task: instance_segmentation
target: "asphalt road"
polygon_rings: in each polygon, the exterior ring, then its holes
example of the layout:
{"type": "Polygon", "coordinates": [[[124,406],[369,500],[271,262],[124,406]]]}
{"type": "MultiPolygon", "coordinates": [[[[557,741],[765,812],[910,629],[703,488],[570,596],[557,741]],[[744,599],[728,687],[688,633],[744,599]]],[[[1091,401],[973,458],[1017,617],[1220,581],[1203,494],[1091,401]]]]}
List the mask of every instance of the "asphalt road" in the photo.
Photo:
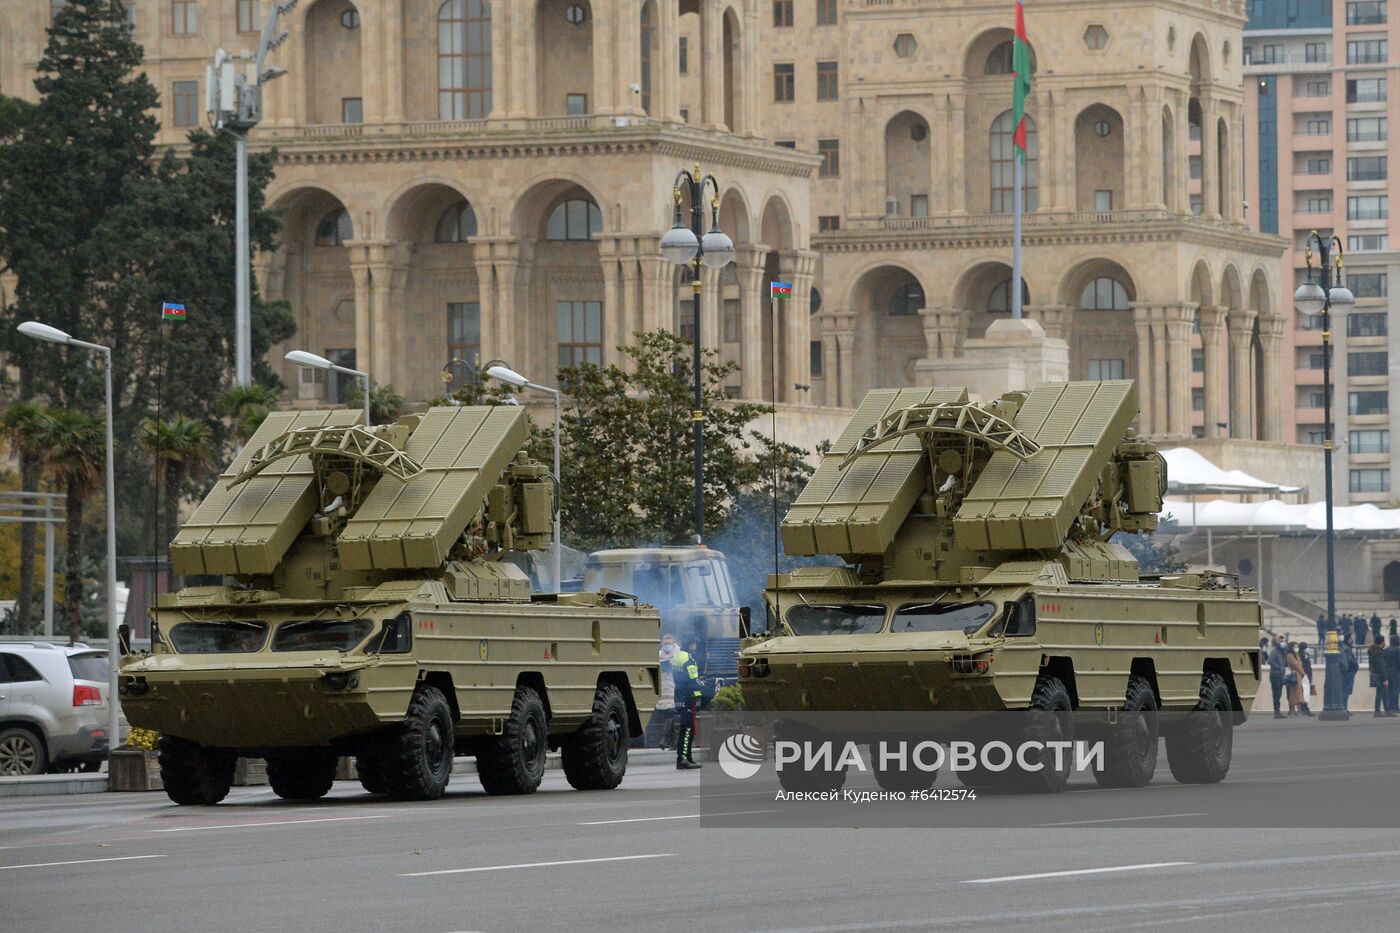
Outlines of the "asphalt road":
{"type": "MultiPolygon", "coordinates": [[[[1076,783],[1068,793],[1038,800],[1038,825],[1020,828],[864,829],[710,829],[700,820],[699,779],[664,768],[635,768],[619,790],[586,794],[569,790],[556,771],[532,798],[486,798],[472,777],[458,775],[444,800],[402,805],[363,794],[357,784],[338,783],[331,797],[315,805],[283,803],[266,788],[239,788],[216,808],[178,808],[156,793],[8,799],[0,804],[0,931],[375,930],[453,931],[618,930],[840,930],[969,927],[1088,931],[1167,926],[1279,931],[1297,929],[1394,930],[1400,911],[1400,829],[1321,829],[1329,795],[1375,793],[1379,825],[1396,825],[1396,795],[1400,720],[1339,724],[1271,723],[1267,726],[1313,730],[1327,751],[1272,768],[1252,769],[1245,750],[1225,786],[1193,789],[1195,803],[1164,772],[1144,790],[1102,791],[1076,783]],[[1210,791],[1286,796],[1272,820],[1224,829],[1186,828],[1210,791]],[[1343,784],[1357,758],[1361,781],[1343,784]],[[1131,812],[1126,821],[1105,812],[1131,812]]],[[[764,808],[765,801],[737,795],[731,812],[764,808]]]]}

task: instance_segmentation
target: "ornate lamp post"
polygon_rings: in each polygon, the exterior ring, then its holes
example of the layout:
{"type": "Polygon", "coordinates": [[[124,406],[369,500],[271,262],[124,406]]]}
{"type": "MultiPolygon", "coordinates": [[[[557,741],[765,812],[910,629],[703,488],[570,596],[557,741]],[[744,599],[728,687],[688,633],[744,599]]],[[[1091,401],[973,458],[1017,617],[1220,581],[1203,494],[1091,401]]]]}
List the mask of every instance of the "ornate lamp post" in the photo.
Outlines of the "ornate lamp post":
{"type": "Polygon", "coordinates": [[[677,174],[673,187],[674,199],[674,226],[661,238],[660,247],[663,256],[675,264],[690,267],[693,290],[693,341],[694,407],[693,411],[695,539],[697,544],[703,541],[704,523],[703,454],[703,431],[704,421],[702,387],[701,320],[701,265],[711,268],[721,269],[734,259],[734,243],[718,226],[719,184],[713,175],[701,173],[700,165],[696,162],[693,171],[683,170],[677,174]],[[701,236],[706,186],[711,190],[709,231],[701,236]],[[686,210],[689,214],[689,225],[683,222],[686,210]]]}

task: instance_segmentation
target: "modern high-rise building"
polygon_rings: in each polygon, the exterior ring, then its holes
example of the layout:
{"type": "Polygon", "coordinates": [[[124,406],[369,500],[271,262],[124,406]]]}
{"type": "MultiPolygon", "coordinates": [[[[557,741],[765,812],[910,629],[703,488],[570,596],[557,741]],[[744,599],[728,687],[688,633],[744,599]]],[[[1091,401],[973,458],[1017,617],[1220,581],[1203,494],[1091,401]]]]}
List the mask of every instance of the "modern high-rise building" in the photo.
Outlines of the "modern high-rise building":
{"type": "Polygon", "coordinates": [[[1391,436],[1400,407],[1392,407],[1392,359],[1400,364],[1400,347],[1391,347],[1390,314],[1389,278],[1400,273],[1400,255],[1390,249],[1389,195],[1395,190],[1388,168],[1388,126],[1400,98],[1400,71],[1389,49],[1396,29],[1384,0],[1251,0],[1244,37],[1246,124],[1245,168],[1252,222],[1262,231],[1279,234],[1292,242],[1280,269],[1281,296],[1292,323],[1286,334],[1293,375],[1283,401],[1288,429],[1299,443],[1320,444],[1323,438],[1322,322],[1293,311],[1288,291],[1308,278],[1306,244],[1314,230],[1324,238],[1338,237],[1345,255],[1345,281],[1357,297],[1354,312],[1333,323],[1333,410],[1339,458],[1337,489],[1341,502],[1393,502],[1391,436]]]}
{"type": "MultiPolygon", "coordinates": [[[[288,74],[271,85],[254,146],[278,152],[269,201],[285,214],[281,248],[254,260],[263,293],[290,300],[297,312],[296,345],[366,369],[417,401],[441,392],[440,370],[450,358],[501,358],[538,379],[563,362],[616,359],[615,346],[641,327],[690,331],[690,288],[658,252],[659,236],[672,224],[674,174],[697,163],[719,179],[718,221],[737,244],[735,263],[704,275],[700,339],[740,366],[731,390],[741,397],[775,399],[793,413],[854,404],[869,387],[939,383],[941,370],[1010,309],[1014,287],[1048,336],[1067,341],[1072,378],[1137,378],[1142,391],[1141,429],[1154,436],[1295,440],[1284,390],[1293,372],[1280,241],[1245,208],[1244,5],[1238,0],[1027,3],[1026,19],[1034,64],[1022,282],[1012,284],[1011,0],[303,0],[286,19],[290,35],[274,59],[288,74]],[[767,280],[791,280],[795,295],[770,320],[767,280]]],[[[128,0],[134,30],[161,96],[162,142],[176,145],[203,120],[204,68],[216,49],[252,49],[266,4],[254,0],[128,0]]],[[[0,31],[0,90],[30,96],[51,0],[10,0],[0,31]]],[[[335,400],[339,387],[288,367],[283,376],[304,405],[335,400]]]]}

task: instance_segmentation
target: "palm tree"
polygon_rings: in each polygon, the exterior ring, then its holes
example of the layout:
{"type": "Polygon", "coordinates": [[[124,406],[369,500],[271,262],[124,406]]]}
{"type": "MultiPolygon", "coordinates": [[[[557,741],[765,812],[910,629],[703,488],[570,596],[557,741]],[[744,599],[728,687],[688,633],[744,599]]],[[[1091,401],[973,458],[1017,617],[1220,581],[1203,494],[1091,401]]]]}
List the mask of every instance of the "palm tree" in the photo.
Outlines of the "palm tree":
{"type": "Polygon", "coordinates": [[[104,421],[84,412],[61,409],[49,411],[43,419],[38,438],[42,448],[46,473],[64,490],[66,505],[66,559],[64,593],[64,609],[71,641],[81,640],[83,589],[84,513],[88,498],[100,486],[105,464],[104,421]]]}
{"type": "Polygon", "coordinates": [[[179,528],[179,510],[183,485],[190,476],[207,466],[212,457],[211,430],[202,422],[178,415],[168,420],[148,420],[143,423],[141,431],[141,443],[154,457],[164,488],[164,526],[161,530],[167,543],[173,539],[179,528]]]}
{"type": "MultiPolygon", "coordinates": [[[[389,384],[374,385],[370,394],[371,418],[376,425],[396,420],[407,406],[407,400],[389,384]]],[[[348,408],[361,408],[363,404],[363,387],[358,381],[346,391],[343,403],[348,408]]]]}
{"type": "Polygon", "coordinates": [[[231,421],[236,434],[241,443],[246,443],[261,425],[277,399],[277,393],[263,385],[239,386],[235,385],[226,390],[220,398],[220,406],[224,413],[231,421]]]}
{"type": "MultiPolygon", "coordinates": [[[[42,447],[39,443],[42,425],[47,412],[45,407],[35,402],[19,401],[8,406],[0,417],[0,434],[17,456],[20,466],[21,490],[29,492],[37,491],[42,473],[42,447]]],[[[16,609],[19,633],[27,634],[34,598],[34,574],[36,558],[36,524],[28,522],[20,524],[20,586],[16,609]]]]}

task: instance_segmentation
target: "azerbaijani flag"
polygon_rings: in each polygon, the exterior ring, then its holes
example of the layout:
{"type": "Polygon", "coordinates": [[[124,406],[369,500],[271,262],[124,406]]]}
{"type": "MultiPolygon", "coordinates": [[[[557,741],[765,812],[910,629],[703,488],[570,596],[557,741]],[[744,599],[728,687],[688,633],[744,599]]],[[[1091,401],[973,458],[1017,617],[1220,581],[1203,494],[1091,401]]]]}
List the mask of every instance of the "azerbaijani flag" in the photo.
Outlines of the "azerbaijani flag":
{"type": "Polygon", "coordinates": [[[771,283],[771,297],[774,299],[790,299],[792,295],[792,284],[775,281],[771,283]]]}
{"type": "Polygon", "coordinates": [[[1013,70],[1015,75],[1014,92],[1014,122],[1013,143],[1023,163],[1027,155],[1027,125],[1025,111],[1026,99],[1031,91],[1032,75],[1029,46],[1024,21],[1024,10],[1022,0],[1017,0],[1015,7],[1015,33],[1013,43],[1013,70]]]}
{"type": "Polygon", "coordinates": [[[186,319],[186,309],[184,303],[165,301],[162,305],[162,320],[171,321],[169,320],[182,321],[186,319]]]}

